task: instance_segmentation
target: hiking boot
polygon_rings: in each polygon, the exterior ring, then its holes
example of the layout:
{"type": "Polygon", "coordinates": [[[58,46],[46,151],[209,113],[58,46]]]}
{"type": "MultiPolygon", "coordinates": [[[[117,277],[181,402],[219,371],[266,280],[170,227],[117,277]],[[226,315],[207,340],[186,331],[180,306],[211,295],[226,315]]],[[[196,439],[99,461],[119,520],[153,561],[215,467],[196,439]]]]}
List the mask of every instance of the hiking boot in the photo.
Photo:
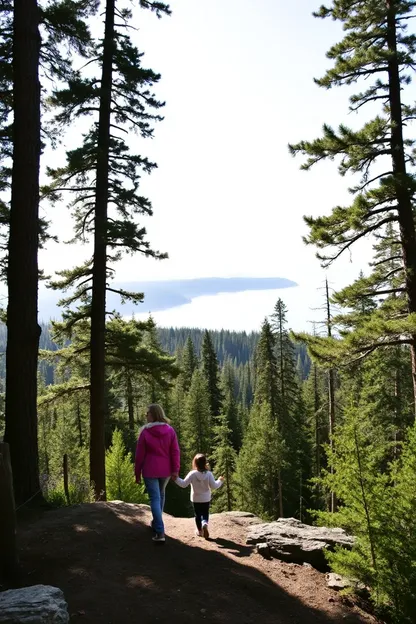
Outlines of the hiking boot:
{"type": "Polygon", "coordinates": [[[155,542],[160,543],[164,543],[165,541],[165,537],[164,533],[157,533],[153,536],[152,540],[155,542]]]}
{"type": "Polygon", "coordinates": [[[201,530],[197,529],[195,530],[195,534],[197,537],[201,537],[205,536],[203,534],[202,528],[201,530]]]}
{"type": "Polygon", "coordinates": [[[207,540],[209,539],[209,535],[208,524],[204,524],[202,528],[202,533],[204,538],[207,540]]]}

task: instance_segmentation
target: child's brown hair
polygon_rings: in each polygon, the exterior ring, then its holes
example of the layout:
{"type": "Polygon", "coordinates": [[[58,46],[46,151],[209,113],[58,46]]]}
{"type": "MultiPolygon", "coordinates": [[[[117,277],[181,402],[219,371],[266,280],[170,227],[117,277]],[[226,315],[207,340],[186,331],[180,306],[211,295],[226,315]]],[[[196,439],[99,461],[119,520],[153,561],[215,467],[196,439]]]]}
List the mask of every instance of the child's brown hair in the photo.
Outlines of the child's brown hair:
{"type": "Polygon", "coordinates": [[[207,460],[205,455],[201,453],[198,453],[193,459],[192,466],[194,470],[199,470],[197,471],[203,472],[209,468],[207,460]]]}

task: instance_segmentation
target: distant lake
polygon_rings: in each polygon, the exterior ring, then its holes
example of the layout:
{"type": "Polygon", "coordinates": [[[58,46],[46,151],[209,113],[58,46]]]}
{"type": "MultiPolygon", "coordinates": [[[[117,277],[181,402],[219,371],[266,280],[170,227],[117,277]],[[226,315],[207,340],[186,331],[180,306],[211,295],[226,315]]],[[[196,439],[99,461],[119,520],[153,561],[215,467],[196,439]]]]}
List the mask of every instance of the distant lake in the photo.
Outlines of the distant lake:
{"type": "MultiPolygon", "coordinates": [[[[305,285],[289,288],[276,290],[256,291],[249,291],[234,293],[224,293],[211,296],[203,296],[193,299],[191,303],[170,309],[151,313],[158,325],[163,326],[184,327],[201,327],[211,329],[227,329],[239,331],[250,331],[259,329],[264,318],[272,313],[276,302],[280,296],[288,308],[288,323],[291,328],[297,331],[310,330],[312,326],[309,321],[321,319],[323,313],[319,311],[312,311],[310,307],[319,307],[322,303],[322,293],[305,285]]],[[[147,312],[134,314],[138,318],[146,318],[147,312]]],[[[146,308],[146,302],[136,310],[146,308]]]]}

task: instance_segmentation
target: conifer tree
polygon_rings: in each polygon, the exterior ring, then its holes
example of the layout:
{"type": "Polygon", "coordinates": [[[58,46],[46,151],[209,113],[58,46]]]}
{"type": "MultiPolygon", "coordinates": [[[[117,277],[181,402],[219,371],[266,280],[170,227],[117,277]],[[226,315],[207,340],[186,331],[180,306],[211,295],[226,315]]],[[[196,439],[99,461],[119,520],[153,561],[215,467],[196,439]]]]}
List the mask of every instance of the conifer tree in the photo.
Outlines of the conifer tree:
{"type": "Polygon", "coordinates": [[[186,399],[183,432],[185,443],[185,464],[189,465],[193,456],[197,453],[201,453],[210,454],[212,446],[212,423],[208,388],[205,377],[200,369],[195,369],[193,374],[190,388],[186,399]]]}
{"type": "Polygon", "coordinates": [[[38,285],[38,235],[40,136],[40,96],[39,73],[40,40],[39,29],[39,12],[36,0],[26,0],[14,5],[13,27],[13,160],[10,213],[10,229],[8,247],[8,296],[7,321],[8,335],[6,355],[7,376],[6,381],[6,418],[5,441],[10,443],[16,502],[23,502],[33,497],[40,490],[39,481],[36,403],[37,391],[37,358],[40,330],[37,319],[38,285]]]}
{"type": "MultiPolygon", "coordinates": [[[[326,416],[328,412],[328,400],[327,377],[322,369],[319,368],[316,362],[312,362],[311,371],[308,378],[304,383],[302,388],[303,394],[303,400],[307,417],[307,421],[306,425],[309,432],[309,439],[311,476],[315,478],[321,476],[321,470],[326,467],[326,456],[324,450],[324,446],[328,440],[328,420],[326,416]]],[[[315,484],[313,492],[314,502],[315,508],[321,508],[324,504],[323,496],[319,485],[315,484]]]]}
{"type": "Polygon", "coordinates": [[[186,392],[190,389],[192,378],[194,372],[198,366],[198,360],[193,342],[189,334],[183,351],[182,358],[182,367],[183,371],[182,376],[183,384],[183,388],[186,392]]]}
{"type": "Polygon", "coordinates": [[[241,504],[247,504],[249,509],[254,508],[255,512],[270,518],[283,517],[283,494],[282,471],[284,460],[284,445],[281,428],[281,412],[280,389],[277,363],[275,353],[275,341],[269,321],[264,319],[255,357],[256,367],[255,397],[242,447],[238,459],[236,481],[238,485],[238,492],[237,497],[241,504]]]}
{"type": "Polygon", "coordinates": [[[259,342],[256,350],[255,359],[256,376],[255,383],[255,403],[259,405],[266,402],[270,407],[273,418],[278,422],[281,415],[281,406],[280,381],[278,367],[275,352],[276,343],[269,320],[265,319],[262,326],[259,342]]]}
{"type": "Polygon", "coordinates": [[[269,403],[265,402],[259,404],[255,402],[251,411],[246,433],[237,461],[233,488],[236,501],[236,508],[250,511],[270,521],[283,516],[283,501],[281,493],[281,470],[283,459],[284,447],[278,427],[278,423],[272,413],[269,403]]]}
{"type": "Polygon", "coordinates": [[[214,418],[218,417],[221,411],[223,397],[220,389],[219,368],[218,360],[214,348],[211,337],[207,329],[204,334],[202,345],[201,361],[202,365],[202,371],[207,381],[208,388],[210,399],[210,403],[211,413],[214,418]]]}
{"type": "Polygon", "coordinates": [[[296,366],[295,349],[290,337],[287,327],[287,307],[279,297],[271,318],[274,335],[278,379],[280,394],[280,430],[285,443],[287,458],[282,474],[282,480],[284,484],[284,490],[285,508],[290,510],[290,515],[298,515],[304,505],[303,501],[307,483],[310,476],[310,450],[306,427],[305,411],[299,378],[297,374],[296,366]]]}
{"type": "MultiPolygon", "coordinates": [[[[53,285],[57,288],[74,288],[74,293],[62,302],[67,307],[76,301],[80,304],[77,311],[67,310],[66,317],[70,325],[86,318],[91,319],[90,352],[90,475],[97,497],[105,498],[105,459],[104,439],[106,404],[105,389],[105,349],[106,295],[109,290],[135,302],[141,301],[143,295],[108,286],[114,270],[110,263],[120,259],[123,252],[140,253],[157,258],[166,257],[152,250],[145,238],[147,232],[134,221],[137,215],[152,214],[151,203],[138,192],[141,171],[149,173],[156,165],[138,154],[130,154],[124,135],[130,129],[144,138],[152,136],[151,122],[161,120],[156,112],[162,105],[148,89],[161,78],[152,71],[142,67],[142,55],[123,31],[132,19],[131,10],[118,7],[116,0],[106,0],[104,34],[90,61],[98,64],[99,78],[83,78],[80,72],[75,72],[69,88],[56,92],[52,101],[61,111],[57,116],[57,122],[66,125],[75,119],[94,114],[95,120],[90,130],[85,134],[82,146],[67,153],[67,166],[49,172],[54,181],[48,191],[50,199],[58,199],[63,190],[74,194],[72,205],[74,210],[76,238],[92,239],[94,246],[93,257],[81,266],[61,273],[62,279],[53,285]]],[[[153,10],[159,16],[170,11],[166,4],[158,2],[153,3],[141,0],[140,6],[153,10]]]]}
{"type": "Polygon", "coordinates": [[[233,478],[236,465],[237,454],[231,443],[231,438],[232,432],[229,426],[225,415],[220,415],[218,419],[218,423],[214,428],[214,447],[212,455],[216,475],[220,475],[224,476],[225,481],[222,487],[216,494],[214,500],[213,509],[215,512],[232,511],[235,499],[233,478]]]}
{"type": "Polygon", "coordinates": [[[143,486],[135,483],[133,466],[131,454],[126,451],[121,431],[115,429],[113,433],[111,446],[106,455],[106,468],[107,490],[109,500],[120,500],[133,503],[142,503],[146,502],[146,497],[143,490],[143,486]]]}
{"type": "Polygon", "coordinates": [[[225,418],[225,421],[230,431],[230,442],[235,451],[239,451],[242,443],[242,433],[241,413],[236,397],[236,382],[234,370],[230,362],[226,361],[224,364],[221,375],[221,384],[223,399],[223,414],[225,418]]]}
{"type": "Polygon", "coordinates": [[[0,206],[0,224],[8,226],[7,263],[6,273],[8,290],[7,323],[8,333],[6,355],[7,378],[6,383],[6,422],[5,439],[10,443],[16,500],[20,502],[34,499],[39,492],[37,425],[36,403],[37,399],[37,365],[40,329],[37,318],[38,300],[38,247],[44,224],[39,217],[39,175],[41,148],[41,87],[39,78],[40,66],[55,80],[65,80],[71,62],[63,59],[59,44],[66,43],[71,53],[75,46],[81,55],[89,41],[89,34],[80,17],[89,13],[89,3],[54,1],[42,8],[36,0],[24,0],[13,5],[13,40],[10,42],[8,13],[12,5],[6,3],[2,8],[2,17],[6,22],[0,53],[0,80],[6,87],[1,107],[1,123],[6,124],[1,130],[1,152],[13,157],[12,171],[3,167],[0,173],[0,189],[8,188],[11,173],[11,189],[10,204],[4,203],[0,206]],[[8,89],[7,55],[12,70],[13,100],[8,89]],[[14,121],[9,126],[9,116],[12,107],[14,121]],[[43,42],[38,29],[42,23],[43,42]]]}
{"type": "Polygon", "coordinates": [[[367,78],[373,81],[364,90],[350,97],[350,110],[357,111],[368,104],[380,104],[380,114],[355,131],[342,124],[337,131],[325,123],[322,137],[313,141],[303,141],[290,147],[292,154],[301,153],[308,157],[302,168],[309,169],[317,162],[327,159],[339,159],[339,174],[361,174],[361,180],[351,190],[355,200],[347,207],[336,206],[329,216],[304,218],[310,229],[306,242],[317,246],[320,251],[318,255],[324,265],[330,264],[359,240],[374,233],[381,233],[387,224],[397,224],[399,243],[395,255],[402,259],[404,271],[404,282],[401,288],[406,298],[406,313],[404,317],[368,323],[367,334],[371,339],[361,353],[366,354],[388,342],[410,344],[415,400],[416,395],[416,238],[413,211],[413,198],[416,186],[410,169],[414,165],[413,140],[405,135],[405,124],[415,116],[414,106],[406,104],[404,97],[414,63],[416,37],[405,31],[416,2],[404,0],[368,0],[352,3],[348,0],[338,0],[327,6],[322,6],[315,15],[321,18],[331,18],[341,23],[345,34],[343,39],[332,47],[326,55],[334,64],[316,84],[324,88],[353,84],[367,78]]]}

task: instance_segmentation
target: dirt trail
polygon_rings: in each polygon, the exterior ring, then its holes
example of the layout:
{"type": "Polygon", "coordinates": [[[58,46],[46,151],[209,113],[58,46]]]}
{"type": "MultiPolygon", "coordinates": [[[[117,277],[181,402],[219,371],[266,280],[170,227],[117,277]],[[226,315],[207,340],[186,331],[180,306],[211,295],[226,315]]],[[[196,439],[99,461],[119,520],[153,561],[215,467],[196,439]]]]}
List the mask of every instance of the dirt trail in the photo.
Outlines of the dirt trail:
{"type": "Polygon", "coordinates": [[[25,585],[41,583],[55,585],[62,589],[68,602],[72,622],[90,624],[129,624],[161,622],[194,623],[200,620],[214,623],[319,624],[376,622],[372,617],[344,604],[340,596],[327,588],[323,575],[312,569],[297,565],[265,560],[245,544],[247,520],[221,514],[212,516],[210,524],[211,541],[195,537],[193,521],[166,516],[166,545],[154,545],[149,528],[150,514],[147,507],[118,503],[96,503],[50,511],[20,531],[19,538],[25,585]]]}

